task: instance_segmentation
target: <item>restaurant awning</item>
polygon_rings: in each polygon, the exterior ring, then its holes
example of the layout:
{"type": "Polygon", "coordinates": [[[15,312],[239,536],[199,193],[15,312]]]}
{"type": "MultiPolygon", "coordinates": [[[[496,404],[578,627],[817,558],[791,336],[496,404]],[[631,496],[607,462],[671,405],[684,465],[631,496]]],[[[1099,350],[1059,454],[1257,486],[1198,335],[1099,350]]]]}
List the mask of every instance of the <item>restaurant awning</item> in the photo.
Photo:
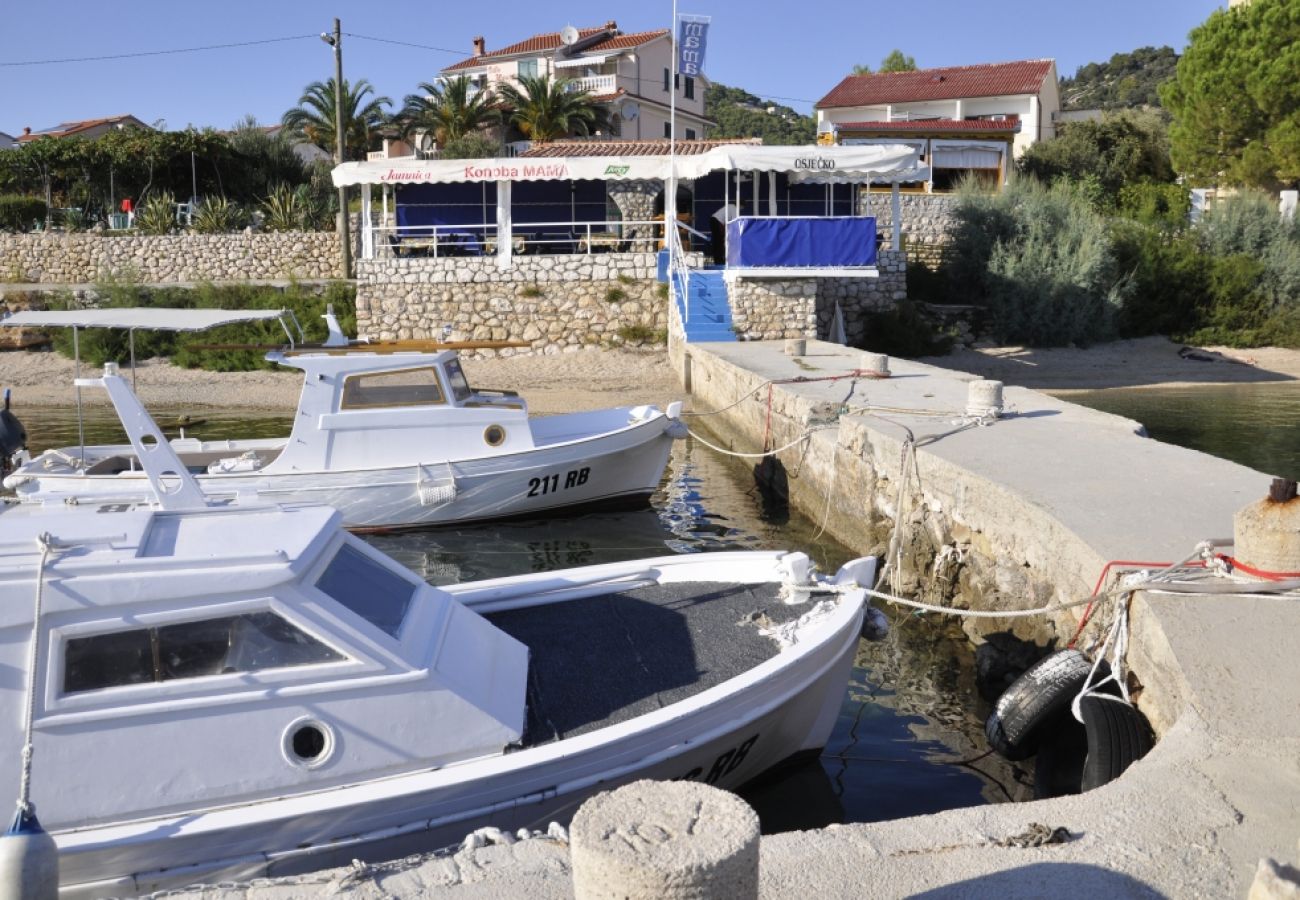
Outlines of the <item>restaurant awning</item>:
{"type": "Polygon", "coordinates": [[[179,309],[155,307],[41,311],[33,310],[18,312],[0,320],[0,326],[143,329],[165,331],[200,331],[224,325],[250,321],[275,320],[285,315],[284,310],[264,310],[179,309]]]}

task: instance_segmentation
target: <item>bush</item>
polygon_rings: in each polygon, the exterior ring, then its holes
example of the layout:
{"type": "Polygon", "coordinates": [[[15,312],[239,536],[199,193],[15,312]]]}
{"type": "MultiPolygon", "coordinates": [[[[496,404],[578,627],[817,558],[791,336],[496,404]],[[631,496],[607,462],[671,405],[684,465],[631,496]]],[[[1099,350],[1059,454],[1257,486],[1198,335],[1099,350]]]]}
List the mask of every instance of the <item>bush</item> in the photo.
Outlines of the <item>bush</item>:
{"type": "Polygon", "coordinates": [[[0,231],[23,232],[30,231],[46,217],[46,205],[43,199],[19,194],[0,194],[0,231]]]}
{"type": "Polygon", "coordinates": [[[881,312],[869,312],[864,315],[865,337],[858,348],[901,358],[946,354],[951,348],[953,341],[951,336],[937,333],[931,321],[921,313],[919,304],[911,300],[905,300],[893,309],[881,312]]]}
{"type": "Polygon", "coordinates": [[[1114,335],[1114,314],[1129,290],[1117,264],[1114,242],[1104,221],[1077,187],[1064,181],[1045,188],[1032,179],[1019,179],[998,195],[963,186],[954,210],[954,228],[944,267],[949,284],[962,286],[968,301],[988,307],[990,330],[999,340],[1049,346],[1104,340],[1114,335]]]}
{"type": "Polygon", "coordinates": [[[198,206],[194,214],[191,227],[196,232],[204,234],[227,233],[240,230],[248,224],[247,212],[239,204],[231,202],[223,196],[205,198],[198,206]]]}
{"type": "Polygon", "coordinates": [[[172,194],[166,191],[150,196],[136,212],[134,220],[135,229],[145,234],[164,235],[176,229],[176,202],[172,194]]]}
{"type": "Polygon", "coordinates": [[[608,303],[617,303],[626,300],[628,296],[626,291],[618,287],[611,287],[606,292],[603,299],[608,303]]]}
{"type": "Polygon", "coordinates": [[[1187,227],[1191,209],[1191,196],[1187,188],[1177,184],[1165,184],[1146,181],[1125,185],[1119,192],[1117,207],[1120,214],[1143,224],[1160,227],[1169,230],[1179,230],[1187,227]]]}
{"type": "MultiPolygon", "coordinates": [[[[203,285],[195,289],[174,288],[144,289],[136,285],[120,282],[102,286],[103,306],[119,307],[138,306],[165,308],[290,309],[304,330],[306,342],[322,342],[328,330],[322,318],[327,305],[332,305],[345,333],[356,334],[355,288],[344,282],[331,282],[319,297],[295,284],[283,291],[267,286],[237,285],[203,285]]],[[[168,355],[176,365],[219,371],[241,371],[273,368],[264,358],[266,350],[202,350],[198,345],[236,343],[280,346],[286,341],[278,324],[252,322],[195,333],[157,332],[139,328],[135,337],[137,360],[168,355]]],[[[130,360],[128,332],[114,329],[84,329],[80,336],[81,360],[95,367],[112,360],[126,366],[130,360]]],[[[68,329],[55,331],[55,350],[72,357],[72,338],[68,329]]]]}
{"type": "Polygon", "coordinates": [[[450,159],[493,158],[502,155],[499,143],[480,132],[474,132],[455,139],[447,141],[438,153],[439,158],[450,159]]]}
{"type": "Polygon", "coordinates": [[[322,229],[327,213],[325,207],[318,201],[308,185],[300,185],[296,190],[282,184],[276,186],[262,204],[265,228],[272,231],[308,231],[322,229]]]}
{"type": "Polygon", "coordinates": [[[616,333],[624,343],[633,344],[645,344],[662,345],[667,343],[667,332],[663,329],[656,329],[649,325],[639,323],[619,327],[616,333]]]}

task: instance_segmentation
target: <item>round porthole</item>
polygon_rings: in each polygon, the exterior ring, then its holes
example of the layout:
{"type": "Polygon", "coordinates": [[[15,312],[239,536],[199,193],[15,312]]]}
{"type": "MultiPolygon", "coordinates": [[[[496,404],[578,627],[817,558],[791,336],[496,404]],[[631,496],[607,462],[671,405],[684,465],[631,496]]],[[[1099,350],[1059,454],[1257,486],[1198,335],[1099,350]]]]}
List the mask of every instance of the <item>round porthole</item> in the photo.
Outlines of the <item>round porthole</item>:
{"type": "Polygon", "coordinates": [[[310,718],[301,718],[290,724],[285,730],[282,740],[282,755],[293,766],[311,769],[321,766],[331,758],[334,752],[336,744],[334,730],[321,721],[310,718]]]}
{"type": "Polygon", "coordinates": [[[484,432],[484,440],[489,446],[496,447],[501,445],[505,441],[506,433],[505,429],[499,425],[494,424],[487,427],[484,432]]]}

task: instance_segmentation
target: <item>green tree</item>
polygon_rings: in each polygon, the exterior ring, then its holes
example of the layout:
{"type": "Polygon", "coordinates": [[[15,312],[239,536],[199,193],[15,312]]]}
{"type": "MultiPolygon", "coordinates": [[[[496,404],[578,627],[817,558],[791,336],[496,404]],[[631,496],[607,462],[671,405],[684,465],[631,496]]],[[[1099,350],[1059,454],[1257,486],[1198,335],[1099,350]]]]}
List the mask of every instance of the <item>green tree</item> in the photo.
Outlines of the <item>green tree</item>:
{"type": "Polygon", "coordinates": [[[1300,78],[1300,0],[1256,0],[1250,4],[1217,11],[1191,33],[1189,46],[1178,63],[1175,79],[1161,89],[1161,99],[1173,115],[1171,142],[1173,163],[1180,173],[1203,182],[1272,188],[1300,181],[1300,78]]]}
{"type": "MultiPolygon", "coordinates": [[[[373,135],[388,120],[384,108],[391,105],[390,97],[374,96],[374,88],[365,78],[352,83],[343,79],[344,159],[361,157],[369,149],[373,135]]],[[[282,118],[282,124],[291,134],[328,152],[334,153],[336,138],[335,105],[335,80],[331,79],[327,82],[314,82],[308,85],[299,100],[299,105],[287,111],[282,118]]]]}
{"type": "Polygon", "coordinates": [[[854,64],[851,74],[855,76],[860,76],[873,74],[873,70],[871,66],[866,64],[854,64]]]}
{"type": "Polygon", "coordinates": [[[799,145],[812,143],[816,136],[816,123],[812,117],[803,115],[790,107],[760,98],[741,89],[711,82],[705,92],[705,115],[717,123],[706,132],[709,138],[731,138],[758,137],[767,145],[799,145]]]}
{"type": "Polygon", "coordinates": [[[882,61],[879,71],[882,73],[916,71],[917,67],[914,57],[903,54],[901,50],[895,48],[882,61]]]}
{"type": "Polygon", "coordinates": [[[1124,186],[1144,181],[1160,183],[1172,182],[1174,175],[1169,156],[1168,139],[1163,118],[1158,111],[1143,112],[1127,111],[1107,115],[1100,121],[1073,122],[1062,126],[1058,137],[1032,145],[1017,163],[1020,171],[1048,184],[1063,179],[1079,182],[1094,180],[1101,206],[1113,206],[1124,186]]]}
{"type": "Polygon", "coordinates": [[[500,96],[508,111],[508,120],[529,140],[544,142],[572,135],[589,135],[602,128],[608,128],[610,123],[606,112],[593,100],[589,90],[571,90],[568,79],[552,79],[546,76],[519,76],[518,85],[506,83],[499,88],[500,96]]]}
{"type": "Polygon", "coordinates": [[[1136,49],[1130,53],[1116,53],[1106,63],[1089,63],[1079,68],[1073,78],[1060,78],[1060,87],[1063,109],[1112,109],[1160,106],[1159,91],[1161,85],[1173,78],[1178,59],[1177,53],[1169,46],[1154,48],[1149,46],[1136,49]]]}
{"type": "Polygon", "coordinates": [[[499,123],[500,113],[494,106],[491,94],[485,90],[473,91],[470,80],[464,75],[438,84],[420,83],[417,93],[406,95],[402,109],[397,116],[403,137],[408,137],[419,132],[432,134],[439,147],[475,132],[484,126],[499,123]]]}

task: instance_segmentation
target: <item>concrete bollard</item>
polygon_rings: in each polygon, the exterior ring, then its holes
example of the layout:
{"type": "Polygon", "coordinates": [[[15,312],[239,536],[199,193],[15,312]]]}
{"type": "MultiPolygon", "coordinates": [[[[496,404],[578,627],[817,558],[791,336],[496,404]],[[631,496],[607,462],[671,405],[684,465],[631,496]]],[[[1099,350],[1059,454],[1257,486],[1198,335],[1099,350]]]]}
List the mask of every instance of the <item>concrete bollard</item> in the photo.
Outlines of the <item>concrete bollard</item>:
{"type": "Polygon", "coordinates": [[[968,382],[968,393],[966,415],[983,417],[989,415],[996,417],[1000,416],[1003,408],[1002,383],[998,381],[979,379],[968,382]]]}
{"type": "Polygon", "coordinates": [[[1300,499],[1296,495],[1296,482],[1286,479],[1275,479],[1268,497],[1242,508],[1234,515],[1234,558],[1256,570],[1273,573],[1300,572],[1300,499]]]}
{"type": "Polygon", "coordinates": [[[860,358],[859,369],[870,376],[885,377],[890,376],[889,363],[889,358],[886,354],[872,353],[863,353],[860,358]]]}
{"type": "Polygon", "coordinates": [[[576,900],[756,900],[758,895],[759,849],[759,820],[753,810],[735,795],[700,783],[639,781],[592,798],[582,805],[570,826],[570,850],[576,900]]]}
{"type": "Polygon", "coordinates": [[[794,338],[790,339],[786,339],[784,349],[785,354],[791,356],[801,356],[805,355],[806,349],[806,339],[802,338],[794,338]]]}

